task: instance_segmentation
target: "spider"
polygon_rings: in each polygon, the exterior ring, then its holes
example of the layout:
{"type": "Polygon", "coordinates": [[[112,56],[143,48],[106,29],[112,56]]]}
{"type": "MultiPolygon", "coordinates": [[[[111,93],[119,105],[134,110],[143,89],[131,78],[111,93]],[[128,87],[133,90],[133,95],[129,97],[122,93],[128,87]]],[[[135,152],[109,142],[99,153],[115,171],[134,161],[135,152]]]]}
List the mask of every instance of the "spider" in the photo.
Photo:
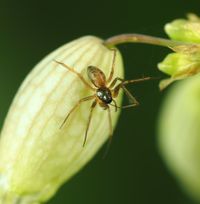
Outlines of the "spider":
{"type": "Polygon", "coordinates": [[[88,83],[79,72],[75,71],[75,69],[61,62],[55,60],[55,62],[59,64],[73,73],[82,81],[84,85],[94,92],[94,94],[83,98],[79,100],[69,112],[66,117],[62,123],[60,127],[60,129],[62,128],[73,111],[79,107],[81,103],[85,102],[86,101],[93,100],[90,110],[84,138],[83,145],[84,147],[86,142],[89,128],[91,121],[93,111],[97,104],[104,109],[108,111],[108,117],[110,133],[110,140],[112,139],[113,131],[112,126],[111,113],[109,105],[114,106],[116,111],[120,108],[126,108],[133,107],[139,105],[138,101],[135,98],[127,89],[125,86],[126,85],[130,83],[134,83],[144,81],[151,79],[151,77],[146,77],[138,79],[129,80],[125,80],[121,78],[117,77],[113,79],[115,64],[116,54],[117,50],[113,48],[111,49],[113,52],[113,56],[111,68],[109,75],[107,79],[106,78],[105,74],[98,67],[92,66],[88,66],[87,69],[87,74],[92,84],[88,83]],[[129,99],[130,103],[129,105],[122,106],[118,106],[114,98],[118,97],[119,91],[121,88],[125,93],[129,99]],[[116,85],[116,84],[119,80],[120,83],[116,85]],[[113,102],[114,104],[111,103],[113,102]]]}

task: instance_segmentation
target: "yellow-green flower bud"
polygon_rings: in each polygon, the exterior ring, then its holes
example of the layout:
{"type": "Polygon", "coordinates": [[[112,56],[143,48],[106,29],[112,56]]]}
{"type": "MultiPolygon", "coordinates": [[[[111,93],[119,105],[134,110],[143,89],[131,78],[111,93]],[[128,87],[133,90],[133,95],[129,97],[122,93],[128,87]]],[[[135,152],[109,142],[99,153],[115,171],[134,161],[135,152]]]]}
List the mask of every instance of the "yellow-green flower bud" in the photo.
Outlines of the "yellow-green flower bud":
{"type": "MultiPolygon", "coordinates": [[[[102,44],[102,40],[91,36],[87,36],[76,40],[65,45],[57,49],[41,61],[30,73],[26,78],[15,97],[10,109],[1,133],[0,148],[0,203],[5,204],[20,203],[38,203],[46,201],[55,194],[59,187],[78,171],[92,158],[109,136],[109,132],[108,113],[99,106],[95,108],[88,133],[88,137],[85,146],[83,147],[84,136],[92,101],[88,101],[81,104],[79,108],[72,113],[64,126],[59,128],[72,107],[82,98],[94,94],[76,75],[54,61],[60,61],[73,68],[78,72],[90,83],[87,77],[87,66],[93,65],[99,68],[108,76],[110,72],[113,56],[113,52],[102,44]]],[[[122,60],[119,52],[117,52],[114,76],[123,77],[123,69],[122,60]]],[[[111,112],[113,128],[116,124],[119,113],[114,111],[114,107],[111,107],[111,112]]],[[[121,95],[116,99],[119,106],[121,103],[121,95]]]]}
{"type": "Polygon", "coordinates": [[[174,40],[184,41],[183,45],[179,45],[171,47],[172,50],[176,52],[168,55],[162,62],[158,64],[158,68],[165,73],[171,76],[170,79],[162,80],[160,84],[160,88],[163,89],[171,83],[176,80],[183,79],[196,74],[200,72],[200,19],[193,14],[188,15],[188,20],[179,19],[167,24],[165,27],[165,30],[170,37],[174,40]]]}
{"type": "Polygon", "coordinates": [[[171,78],[163,80],[160,83],[160,89],[163,89],[168,85],[174,81],[177,80],[183,79],[196,74],[200,72],[200,50],[199,52],[190,54],[191,53],[172,53],[168,55],[167,56],[162,62],[158,64],[158,68],[165,73],[171,76],[171,78]]]}
{"type": "Polygon", "coordinates": [[[193,14],[189,14],[188,17],[188,19],[179,19],[172,21],[172,22],[165,25],[165,30],[171,39],[180,41],[187,42],[200,43],[200,18],[193,14]]]}
{"type": "Polygon", "coordinates": [[[176,85],[173,88],[165,100],[159,120],[159,147],[163,157],[171,171],[172,171],[181,184],[184,189],[197,200],[200,201],[200,75],[198,75],[180,82],[176,85]]]}

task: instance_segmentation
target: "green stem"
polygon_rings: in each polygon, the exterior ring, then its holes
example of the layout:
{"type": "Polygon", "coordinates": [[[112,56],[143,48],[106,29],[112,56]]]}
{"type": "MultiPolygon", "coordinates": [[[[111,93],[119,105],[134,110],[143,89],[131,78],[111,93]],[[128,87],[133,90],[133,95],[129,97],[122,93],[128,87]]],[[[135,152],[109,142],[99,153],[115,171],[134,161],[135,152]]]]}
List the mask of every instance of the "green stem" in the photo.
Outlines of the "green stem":
{"type": "Polygon", "coordinates": [[[172,49],[178,46],[187,45],[193,45],[190,43],[185,43],[183,42],[170,40],[156,37],[145,35],[140,34],[136,34],[132,33],[134,34],[123,34],[114,36],[104,41],[104,45],[108,47],[111,47],[119,44],[126,43],[142,43],[155,45],[167,47],[172,49]]]}

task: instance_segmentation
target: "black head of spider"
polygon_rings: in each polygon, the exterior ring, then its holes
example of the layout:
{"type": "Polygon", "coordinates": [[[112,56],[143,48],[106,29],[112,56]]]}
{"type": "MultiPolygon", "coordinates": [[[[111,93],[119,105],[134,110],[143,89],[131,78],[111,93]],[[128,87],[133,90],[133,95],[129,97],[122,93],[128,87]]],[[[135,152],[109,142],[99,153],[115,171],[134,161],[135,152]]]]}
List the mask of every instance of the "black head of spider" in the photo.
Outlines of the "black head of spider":
{"type": "Polygon", "coordinates": [[[111,92],[108,88],[104,87],[102,87],[98,89],[97,90],[96,94],[99,99],[104,103],[106,104],[110,104],[112,101],[112,96],[111,92]]]}

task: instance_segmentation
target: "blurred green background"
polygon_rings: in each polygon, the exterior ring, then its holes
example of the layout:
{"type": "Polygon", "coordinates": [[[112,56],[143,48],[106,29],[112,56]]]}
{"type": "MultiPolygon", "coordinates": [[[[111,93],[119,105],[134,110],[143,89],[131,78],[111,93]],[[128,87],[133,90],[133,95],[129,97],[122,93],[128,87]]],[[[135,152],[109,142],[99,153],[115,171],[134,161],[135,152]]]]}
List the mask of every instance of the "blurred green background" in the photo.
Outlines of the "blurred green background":
{"type": "MultiPolygon", "coordinates": [[[[44,1],[31,0],[27,1],[0,1],[0,100],[0,119],[1,127],[13,97],[21,82],[34,65],[50,52],[61,45],[79,37],[90,34],[105,38],[122,33],[140,33],[165,37],[163,29],[164,24],[174,19],[183,17],[190,11],[200,15],[200,2],[196,0],[170,0],[166,1],[156,0],[147,1],[143,0],[138,1],[134,0],[112,1],[67,1],[62,0],[54,1],[44,1]]],[[[113,143],[106,159],[102,159],[104,147],[98,154],[86,167],[61,188],[55,197],[48,204],[61,204],[65,203],[76,204],[81,203],[94,204],[119,204],[126,203],[145,204],[149,203],[156,204],[195,204],[184,193],[174,178],[166,168],[158,153],[156,135],[156,124],[159,111],[164,96],[170,88],[160,93],[158,87],[158,79],[134,86],[130,85],[129,88],[139,101],[141,105],[135,109],[123,110],[119,122],[115,130],[113,143]]],[[[126,44],[119,46],[123,56],[127,79],[138,78],[144,75],[165,77],[157,69],[157,65],[169,51],[165,48],[138,44],[126,44]]]]}

